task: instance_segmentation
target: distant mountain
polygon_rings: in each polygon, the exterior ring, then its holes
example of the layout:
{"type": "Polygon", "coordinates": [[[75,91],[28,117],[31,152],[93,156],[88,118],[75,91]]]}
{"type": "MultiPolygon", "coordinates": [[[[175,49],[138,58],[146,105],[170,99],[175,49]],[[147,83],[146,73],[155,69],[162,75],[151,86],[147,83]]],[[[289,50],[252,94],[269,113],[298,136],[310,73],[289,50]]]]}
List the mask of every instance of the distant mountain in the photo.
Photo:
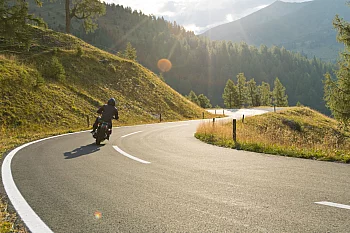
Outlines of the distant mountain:
{"type": "Polygon", "coordinates": [[[314,1],[299,3],[290,3],[279,1],[274,2],[273,4],[241,19],[233,22],[218,26],[209,30],[202,34],[214,40],[229,40],[235,42],[244,41],[251,45],[259,46],[262,44],[269,46],[273,45],[282,46],[289,50],[300,52],[310,57],[315,56],[325,61],[329,61],[336,62],[339,52],[344,47],[336,41],[336,32],[333,28],[332,21],[337,13],[346,20],[350,20],[350,8],[346,6],[346,0],[314,0],[314,1]]]}

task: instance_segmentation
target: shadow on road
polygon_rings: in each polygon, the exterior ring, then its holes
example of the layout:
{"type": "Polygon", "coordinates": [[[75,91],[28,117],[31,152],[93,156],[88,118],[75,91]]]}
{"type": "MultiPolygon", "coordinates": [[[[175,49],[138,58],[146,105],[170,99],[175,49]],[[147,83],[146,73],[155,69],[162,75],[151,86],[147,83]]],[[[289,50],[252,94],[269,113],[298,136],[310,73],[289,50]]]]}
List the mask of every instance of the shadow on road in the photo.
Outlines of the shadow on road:
{"type": "Polygon", "coordinates": [[[97,145],[94,143],[84,146],[82,146],[79,148],[74,149],[73,151],[67,152],[64,153],[65,159],[71,159],[79,157],[85,155],[94,153],[100,150],[100,147],[104,146],[103,144],[99,145],[97,145]]]}

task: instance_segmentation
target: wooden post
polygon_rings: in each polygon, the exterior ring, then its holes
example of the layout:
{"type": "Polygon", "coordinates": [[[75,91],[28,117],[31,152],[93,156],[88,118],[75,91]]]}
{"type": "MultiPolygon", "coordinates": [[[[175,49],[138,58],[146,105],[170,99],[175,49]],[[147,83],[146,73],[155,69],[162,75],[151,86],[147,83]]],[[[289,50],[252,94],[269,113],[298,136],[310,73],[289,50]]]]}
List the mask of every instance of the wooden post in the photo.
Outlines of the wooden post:
{"type": "Polygon", "coordinates": [[[274,112],[276,112],[276,105],[274,103],[274,112]]]}
{"type": "Polygon", "coordinates": [[[236,136],[236,119],[233,119],[233,140],[236,144],[237,137],[236,136]]]}
{"type": "Polygon", "coordinates": [[[202,112],[202,119],[204,119],[204,112],[202,112]]]}
{"type": "Polygon", "coordinates": [[[215,118],[213,118],[213,128],[215,123],[215,118]]]}
{"type": "Polygon", "coordinates": [[[244,123],[245,115],[243,113],[242,122],[243,123],[244,123]]]}
{"type": "Polygon", "coordinates": [[[223,110],[223,116],[224,114],[224,108],[223,110]]]}
{"type": "Polygon", "coordinates": [[[162,121],[162,114],[160,112],[159,116],[160,114],[160,119],[159,117],[161,123],[162,121]]]}
{"type": "Polygon", "coordinates": [[[90,124],[89,115],[86,116],[87,120],[87,125],[89,128],[90,124]]]}
{"type": "Polygon", "coordinates": [[[215,110],[215,116],[216,114],[216,108],[215,110]]]}

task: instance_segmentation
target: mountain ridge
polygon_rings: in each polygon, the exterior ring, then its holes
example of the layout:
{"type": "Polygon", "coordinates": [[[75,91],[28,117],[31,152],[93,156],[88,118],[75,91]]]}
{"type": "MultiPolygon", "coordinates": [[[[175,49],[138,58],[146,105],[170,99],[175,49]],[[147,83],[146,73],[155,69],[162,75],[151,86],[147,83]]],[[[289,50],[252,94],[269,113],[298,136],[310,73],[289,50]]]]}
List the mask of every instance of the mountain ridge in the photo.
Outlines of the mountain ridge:
{"type": "MultiPolygon", "coordinates": [[[[278,0],[264,8],[251,14],[234,21],[217,26],[214,28],[221,28],[225,25],[226,26],[230,25],[231,28],[233,24],[241,24],[241,22],[257,25],[259,25],[272,20],[277,19],[282,16],[284,16],[293,12],[303,7],[307,4],[309,4],[309,2],[285,2],[278,0]],[[275,13],[273,14],[269,13],[271,12],[275,13]]],[[[208,29],[208,30],[202,33],[202,35],[211,30],[212,29],[208,29]]]]}
{"type": "Polygon", "coordinates": [[[349,20],[350,8],[346,7],[344,0],[324,1],[326,0],[317,0],[302,3],[288,3],[280,1],[275,2],[269,6],[258,11],[239,20],[212,28],[201,35],[214,40],[227,40],[235,42],[244,41],[248,44],[258,46],[262,44],[269,46],[275,45],[280,47],[284,47],[289,50],[302,53],[311,57],[315,56],[325,61],[329,61],[336,62],[338,54],[344,47],[336,41],[336,31],[333,29],[332,22],[337,13],[349,20]],[[289,13],[274,16],[273,9],[283,9],[283,12],[289,13]],[[263,20],[266,15],[272,17],[269,21],[263,20]],[[288,10],[289,6],[294,6],[293,10],[288,10]],[[263,22],[258,24],[253,22],[259,22],[263,22]]]}

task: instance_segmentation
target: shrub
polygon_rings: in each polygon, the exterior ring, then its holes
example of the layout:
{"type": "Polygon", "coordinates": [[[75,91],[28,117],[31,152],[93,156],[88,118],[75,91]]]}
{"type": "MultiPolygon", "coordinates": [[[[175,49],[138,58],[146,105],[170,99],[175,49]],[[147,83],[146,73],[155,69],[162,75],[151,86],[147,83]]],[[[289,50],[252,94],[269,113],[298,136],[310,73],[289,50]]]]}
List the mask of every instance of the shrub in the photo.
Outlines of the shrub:
{"type": "Polygon", "coordinates": [[[82,57],[84,53],[84,52],[81,46],[78,46],[77,49],[76,54],[78,57],[82,57]]]}
{"type": "Polygon", "coordinates": [[[65,81],[66,76],[65,75],[65,71],[63,66],[60,62],[58,58],[55,56],[54,55],[49,63],[48,62],[44,69],[44,76],[50,79],[53,79],[57,81],[65,81]]]}
{"type": "Polygon", "coordinates": [[[45,82],[44,78],[39,74],[37,76],[35,87],[39,87],[43,85],[45,82]]]}

